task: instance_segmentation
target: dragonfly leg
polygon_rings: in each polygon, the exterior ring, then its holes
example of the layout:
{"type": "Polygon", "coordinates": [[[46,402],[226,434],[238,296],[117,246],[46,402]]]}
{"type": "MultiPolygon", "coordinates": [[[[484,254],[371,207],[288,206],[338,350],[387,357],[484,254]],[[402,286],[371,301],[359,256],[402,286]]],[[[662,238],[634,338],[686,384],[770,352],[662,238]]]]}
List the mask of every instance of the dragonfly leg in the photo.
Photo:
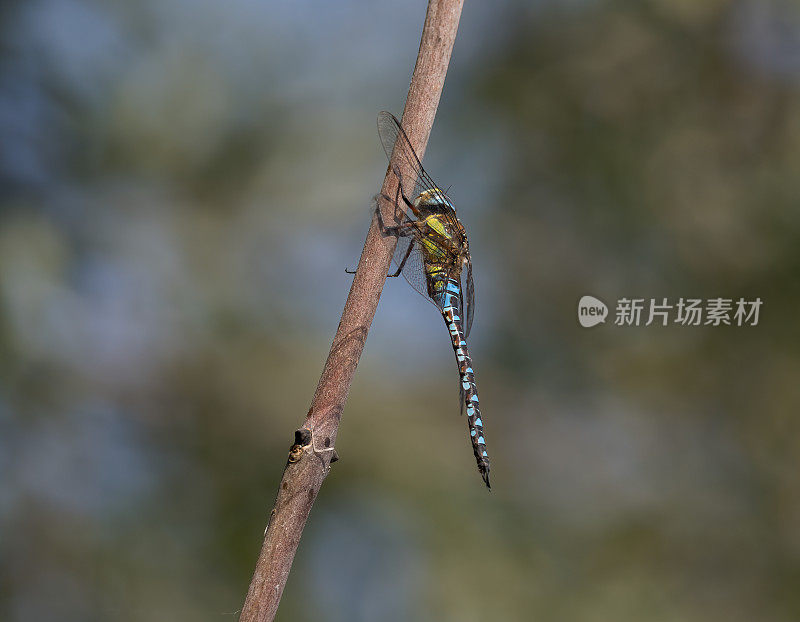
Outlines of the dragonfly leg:
{"type": "Polygon", "coordinates": [[[397,205],[399,205],[399,198],[401,197],[406,205],[411,209],[415,216],[419,216],[418,212],[412,201],[407,197],[403,191],[402,186],[402,181],[403,179],[402,174],[398,168],[394,166],[393,171],[398,179],[398,187],[396,192],[395,203],[397,205]]]}
{"type": "MultiPolygon", "coordinates": [[[[382,235],[387,236],[392,235],[402,237],[410,235],[410,231],[414,228],[414,222],[409,222],[396,226],[389,227],[385,226],[379,205],[376,209],[377,216],[382,235]]],[[[415,242],[412,240],[396,272],[392,274],[387,274],[387,278],[399,276],[406,262],[412,251],[415,242]]],[[[357,271],[345,268],[346,274],[355,274],[357,271]]]]}
{"type": "MultiPolygon", "coordinates": [[[[398,209],[397,196],[394,200],[389,196],[385,194],[381,194],[380,197],[389,203],[394,207],[394,222],[402,222],[406,215],[403,211],[398,209]]],[[[380,214],[380,208],[378,205],[378,211],[380,214]]]]}
{"type": "Polygon", "coordinates": [[[400,209],[399,196],[402,192],[402,181],[400,172],[395,168],[395,173],[398,179],[398,184],[395,192],[395,196],[392,202],[395,212],[395,222],[401,222],[403,218],[403,211],[405,210],[400,209]],[[398,216],[398,211],[400,212],[399,217],[398,216]]]}
{"type": "Polygon", "coordinates": [[[413,203],[405,194],[401,192],[401,196],[405,204],[410,208],[416,213],[416,209],[413,203]]]}
{"type": "Polygon", "coordinates": [[[376,212],[381,233],[385,236],[391,235],[400,236],[408,236],[414,227],[414,222],[408,222],[393,226],[386,226],[380,207],[380,205],[376,205],[376,212]]]}
{"type": "Polygon", "coordinates": [[[395,273],[386,275],[388,279],[389,278],[398,277],[401,273],[414,247],[415,241],[412,239],[404,255],[402,260],[399,265],[395,273]]]}

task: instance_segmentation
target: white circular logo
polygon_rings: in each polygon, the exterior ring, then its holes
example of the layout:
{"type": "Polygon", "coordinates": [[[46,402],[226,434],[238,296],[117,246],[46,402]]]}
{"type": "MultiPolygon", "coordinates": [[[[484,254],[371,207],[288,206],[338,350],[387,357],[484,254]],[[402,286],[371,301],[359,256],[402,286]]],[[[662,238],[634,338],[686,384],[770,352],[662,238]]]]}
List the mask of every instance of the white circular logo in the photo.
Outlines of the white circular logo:
{"type": "Polygon", "coordinates": [[[593,327],[600,323],[604,323],[608,314],[608,308],[601,300],[589,295],[583,295],[578,302],[578,320],[581,325],[586,328],[593,327]]]}

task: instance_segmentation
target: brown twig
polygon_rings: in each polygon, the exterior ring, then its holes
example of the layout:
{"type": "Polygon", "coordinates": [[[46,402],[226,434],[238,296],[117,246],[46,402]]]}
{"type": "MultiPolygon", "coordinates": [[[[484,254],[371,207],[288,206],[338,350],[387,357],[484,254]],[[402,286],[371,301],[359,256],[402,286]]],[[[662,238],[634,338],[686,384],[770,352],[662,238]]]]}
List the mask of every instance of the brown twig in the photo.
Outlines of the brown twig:
{"type": "MultiPolygon", "coordinates": [[[[334,340],[303,427],[297,430],[267,528],[261,550],[240,618],[241,622],[272,621],[275,615],[305,523],[320,487],[337,457],[334,446],[340,420],[349,390],[383,287],[397,238],[382,236],[373,218],[334,340]]],[[[401,122],[419,157],[423,156],[440,98],[464,0],[430,0],[423,29],[420,47],[401,122]]],[[[400,170],[402,174],[411,174],[395,156],[387,171],[381,193],[393,197],[398,181],[392,170],[400,170]]]]}

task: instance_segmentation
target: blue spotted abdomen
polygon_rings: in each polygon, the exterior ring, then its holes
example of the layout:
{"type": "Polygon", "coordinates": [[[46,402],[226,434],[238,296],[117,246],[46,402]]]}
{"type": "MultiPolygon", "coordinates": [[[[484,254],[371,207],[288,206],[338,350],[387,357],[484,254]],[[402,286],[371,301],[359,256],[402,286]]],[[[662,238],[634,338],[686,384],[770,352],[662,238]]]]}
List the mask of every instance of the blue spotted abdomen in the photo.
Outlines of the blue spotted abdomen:
{"type": "Polygon", "coordinates": [[[490,488],[489,475],[490,465],[485,440],[477,390],[472,362],[464,335],[460,306],[460,287],[458,283],[450,278],[434,284],[435,293],[433,297],[434,301],[440,309],[449,330],[458,366],[461,386],[462,406],[466,411],[470,437],[478,468],[485,483],[490,488]]]}

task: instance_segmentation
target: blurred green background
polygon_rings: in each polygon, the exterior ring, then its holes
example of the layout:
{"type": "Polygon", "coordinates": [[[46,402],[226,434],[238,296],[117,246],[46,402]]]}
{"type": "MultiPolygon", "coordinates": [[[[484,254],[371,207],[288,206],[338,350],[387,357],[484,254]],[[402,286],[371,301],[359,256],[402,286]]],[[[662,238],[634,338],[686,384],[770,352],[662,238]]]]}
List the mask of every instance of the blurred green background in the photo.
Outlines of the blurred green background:
{"type": "MultiPolygon", "coordinates": [[[[477,312],[471,341],[491,455],[493,491],[483,489],[458,409],[457,375],[447,331],[434,309],[400,279],[388,282],[345,411],[337,445],[340,457],[316,502],[283,599],[279,621],[792,621],[800,619],[800,339],[796,310],[800,297],[800,11],[796,2],[746,0],[467,2],[425,165],[447,187],[469,232],[476,271],[477,312]],[[575,303],[585,293],[602,298],[763,298],[757,327],[579,327],[575,303]]],[[[0,620],[232,620],[242,604],[294,429],[302,423],[337,324],[370,219],[369,203],[387,167],[374,127],[379,109],[401,113],[427,3],[267,2],[256,0],[17,0],[0,8],[0,620]]]]}

